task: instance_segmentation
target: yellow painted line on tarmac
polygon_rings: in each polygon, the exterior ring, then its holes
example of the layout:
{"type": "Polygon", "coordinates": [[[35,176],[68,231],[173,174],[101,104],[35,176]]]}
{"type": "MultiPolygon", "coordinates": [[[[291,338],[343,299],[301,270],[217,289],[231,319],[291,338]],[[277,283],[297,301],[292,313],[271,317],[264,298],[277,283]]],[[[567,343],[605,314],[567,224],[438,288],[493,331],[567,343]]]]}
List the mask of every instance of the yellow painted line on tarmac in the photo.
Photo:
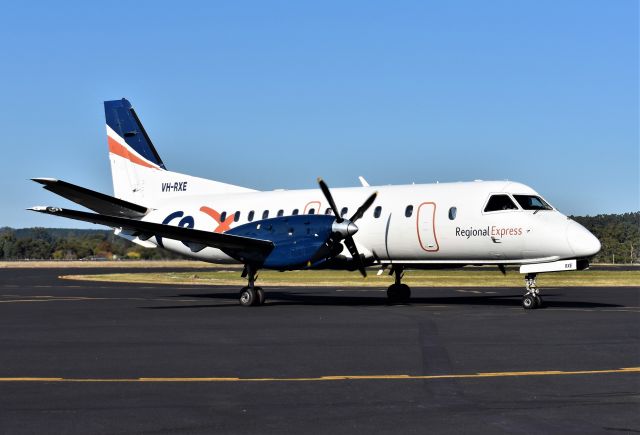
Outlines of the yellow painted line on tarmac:
{"type": "Polygon", "coordinates": [[[132,382],[136,383],[187,382],[213,383],[220,382],[303,382],[336,381],[381,380],[421,380],[454,379],[492,378],[511,377],[546,376],[621,374],[640,373],[640,367],[596,370],[560,371],[529,371],[507,372],[494,372],[463,374],[415,375],[341,375],[314,377],[282,378],[250,378],[228,377],[151,377],[129,378],[72,378],[50,377],[0,377],[0,382],[57,382],[80,383],[119,383],[132,382]]]}

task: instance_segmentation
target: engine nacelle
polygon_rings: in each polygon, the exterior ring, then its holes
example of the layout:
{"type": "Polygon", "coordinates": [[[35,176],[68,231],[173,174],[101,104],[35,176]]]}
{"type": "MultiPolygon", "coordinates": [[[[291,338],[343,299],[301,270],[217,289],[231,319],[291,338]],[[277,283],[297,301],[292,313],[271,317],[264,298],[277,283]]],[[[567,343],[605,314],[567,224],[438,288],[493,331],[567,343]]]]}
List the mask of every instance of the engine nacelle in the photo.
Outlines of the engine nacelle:
{"type": "MultiPolygon", "coordinates": [[[[306,266],[310,261],[314,265],[319,264],[336,253],[330,243],[330,238],[333,233],[332,226],[335,221],[335,217],[330,215],[299,215],[266,219],[244,224],[227,231],[225,234],[229,234],[272,241],[275,247],[264,261],[261,267],[273,269],[294,269],[306,266]],[[319,255],[326,251],[326,255],[319,255]]],[[[235,256],[234,253],[229,252],[228,255],[235,256]]]]}

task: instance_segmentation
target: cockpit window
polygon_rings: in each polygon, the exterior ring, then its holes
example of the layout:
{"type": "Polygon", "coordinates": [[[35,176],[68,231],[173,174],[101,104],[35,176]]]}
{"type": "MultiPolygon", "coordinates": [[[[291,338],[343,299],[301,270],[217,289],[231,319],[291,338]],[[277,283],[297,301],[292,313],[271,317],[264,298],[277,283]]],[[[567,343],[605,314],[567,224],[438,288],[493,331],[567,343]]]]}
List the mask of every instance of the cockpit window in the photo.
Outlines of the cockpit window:
{"type": "Polygon", "coordinates": [[[552,207],[539,197],[532,195],[514,195],[515,198],[519,205],[525,210],[552,210],[552,207]]]}
{"type": "Polygon", "coordinates": [[[509,196],[504,194],[497,194],[491,196],[484,210],[485,212],[489,212],[505,210],[517,210],[517,207],[509,196]]]}

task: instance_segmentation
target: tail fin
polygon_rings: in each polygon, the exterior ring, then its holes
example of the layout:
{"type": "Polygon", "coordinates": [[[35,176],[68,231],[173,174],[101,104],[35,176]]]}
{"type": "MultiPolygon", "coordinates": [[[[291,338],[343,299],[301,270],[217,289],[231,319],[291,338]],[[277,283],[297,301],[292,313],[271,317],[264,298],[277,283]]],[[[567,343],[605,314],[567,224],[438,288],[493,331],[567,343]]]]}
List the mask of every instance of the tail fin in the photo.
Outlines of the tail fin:
{"type": "Polygon", "coordinates": [[[214,194],[248,192],[253,190],[237,186],[168,171],[129,101],[124,99],[104,102],[109,153],[115,197],[147,206],[152,206],[172,197],[185,195],[214,194]]]}
{"type": "Polygon", "coordinates": [[[143,166],[159,169],[166,169],[162,161],[129,101],[123,98],[122,100],[108,101],[104,102],[109,149],[110,153],[118,155],[143,166]]]}

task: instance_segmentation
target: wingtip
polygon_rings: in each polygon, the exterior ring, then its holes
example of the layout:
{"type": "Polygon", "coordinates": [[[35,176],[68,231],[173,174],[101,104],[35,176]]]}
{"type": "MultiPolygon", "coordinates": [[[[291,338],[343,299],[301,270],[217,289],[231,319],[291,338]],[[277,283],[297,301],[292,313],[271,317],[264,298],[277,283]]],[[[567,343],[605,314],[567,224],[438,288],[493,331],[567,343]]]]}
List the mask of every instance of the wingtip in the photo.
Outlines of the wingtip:
{"type": "Polygon", "coordinates": [[[58,180],[59,179],[44,177],[37,177],[35,178],[31,178],[32,181],[39,183],[44,185],[57,182],[58,180]]]}

